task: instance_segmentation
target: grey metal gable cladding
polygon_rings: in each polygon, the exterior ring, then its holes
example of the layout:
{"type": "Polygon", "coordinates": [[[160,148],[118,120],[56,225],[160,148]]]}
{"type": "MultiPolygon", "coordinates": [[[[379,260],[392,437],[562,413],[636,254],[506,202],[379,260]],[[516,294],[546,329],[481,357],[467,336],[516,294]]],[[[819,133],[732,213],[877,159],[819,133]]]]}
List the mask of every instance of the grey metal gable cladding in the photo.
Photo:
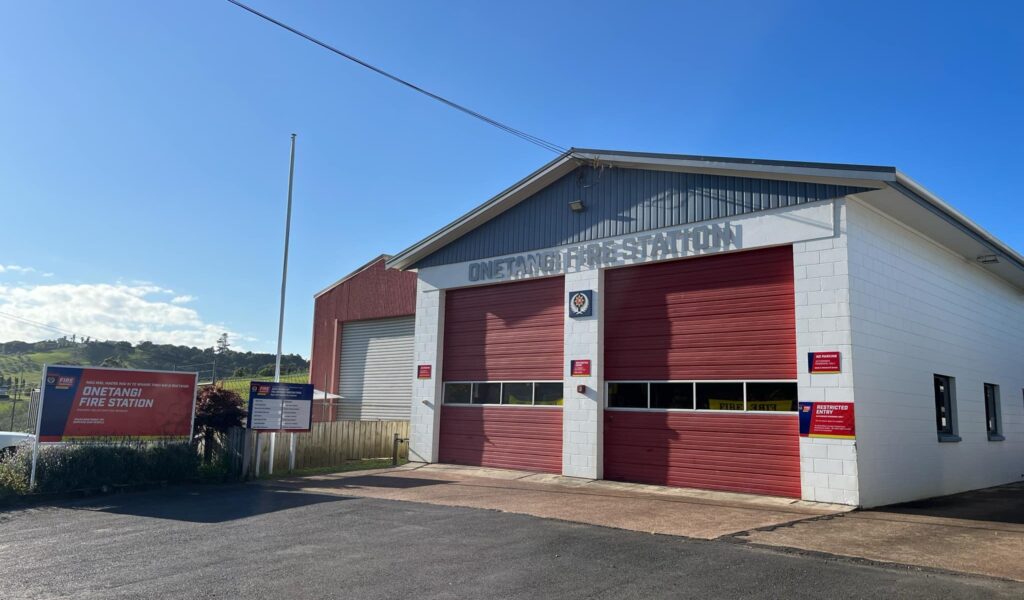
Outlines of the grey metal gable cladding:
{"type": "Polygon", "coordinates": [[[629,234],[843,197],[871,189],[849,186],[652,170],[599,167],[585,165],[564,176],[542,190],[416,263],[415,267],[430,267],[511,254],[629,234]],[[581,214],[570,211],[567,203],[577,199],[584,201],[585,209],[581,214]]]}

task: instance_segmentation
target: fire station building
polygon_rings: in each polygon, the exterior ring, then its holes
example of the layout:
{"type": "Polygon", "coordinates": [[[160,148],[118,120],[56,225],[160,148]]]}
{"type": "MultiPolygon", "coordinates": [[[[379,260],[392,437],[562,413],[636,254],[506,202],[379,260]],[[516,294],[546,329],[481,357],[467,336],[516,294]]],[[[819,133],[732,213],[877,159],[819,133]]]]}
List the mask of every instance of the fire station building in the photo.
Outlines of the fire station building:
{"type": "Polygon", "coordinates": [[[413,460],[530,470],[580,477],[773,495],[865,506],[929,497],[1021,480],[1024,462],[1024,258],[894,168],[573,149],[429,237],[385,261],[388,268],[415,272],[410,449],[413,460]]]}

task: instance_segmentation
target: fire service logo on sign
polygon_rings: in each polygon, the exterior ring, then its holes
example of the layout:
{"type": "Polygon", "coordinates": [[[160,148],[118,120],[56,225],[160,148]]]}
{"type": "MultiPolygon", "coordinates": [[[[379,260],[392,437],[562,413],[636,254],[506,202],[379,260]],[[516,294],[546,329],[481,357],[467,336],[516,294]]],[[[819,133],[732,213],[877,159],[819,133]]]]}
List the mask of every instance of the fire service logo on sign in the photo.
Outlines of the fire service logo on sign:
{"type": "Polygon", "coordinates": [[[592,290],[584,290],[571,292],[569,294],[568,306],[569,316],[575,318],[587,317],[592,316],[593,312],[592,290]]]}
{"type": "Polygon", "coordinates": [[[46,378],[46,382],[48,386],[61,390],[69,389],[75,385],[76,381],[75,377],[71,376],[62,376],[48,375],[46,378]]]}

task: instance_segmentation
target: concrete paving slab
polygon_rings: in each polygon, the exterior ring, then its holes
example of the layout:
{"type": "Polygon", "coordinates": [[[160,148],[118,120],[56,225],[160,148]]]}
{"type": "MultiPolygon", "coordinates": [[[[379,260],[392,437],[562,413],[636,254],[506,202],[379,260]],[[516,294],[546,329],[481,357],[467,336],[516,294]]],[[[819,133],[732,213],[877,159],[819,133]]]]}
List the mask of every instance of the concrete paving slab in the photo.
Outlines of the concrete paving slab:
{"type": "Polygon", "coordinates": [[[781,525],[819,516],[840,514],[849,507],[804,503],[796,500],[603,482],[513,471],[432,465],[409,465],[399,469],[294,478],[261,483],[266,486],[287,488],[304,492],[409,501],[422,503],[487,509],[644,532],[710,539],[758,528],[781,525]]]}
{"type": "Polygon", "coordinates": [[[885,562],[905,564],[1024,581],[1024,486],[1016,484],[873,510],[855,512],[818,520],[798,522],[762,531],[754,531],[739,537],[754,543],[788,547],[885,562]]]}

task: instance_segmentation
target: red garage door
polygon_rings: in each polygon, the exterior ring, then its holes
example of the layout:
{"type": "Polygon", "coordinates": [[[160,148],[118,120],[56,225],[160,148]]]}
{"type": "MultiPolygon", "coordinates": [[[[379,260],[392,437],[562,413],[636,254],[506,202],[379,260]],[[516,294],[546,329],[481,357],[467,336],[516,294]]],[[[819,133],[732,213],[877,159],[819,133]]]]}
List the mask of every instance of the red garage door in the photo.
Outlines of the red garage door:
{"type": "Polygon", "coordinates": [[[605,416],[604,468],[607,479],[799,497],[801,492],[796,387],[795,321],[792,252],[789,246],[612,270],[606,273],[605,377],[608,384],[608,409],[605,416]]]}
{"type": "Polygon", "coordinates": [[[562,402],[564,283],[561,277],[448,291],[445,298],[444,350],[442,363],[444,394],[441,416],[439,462],[561,473],[562,448],[562,402]]]}

